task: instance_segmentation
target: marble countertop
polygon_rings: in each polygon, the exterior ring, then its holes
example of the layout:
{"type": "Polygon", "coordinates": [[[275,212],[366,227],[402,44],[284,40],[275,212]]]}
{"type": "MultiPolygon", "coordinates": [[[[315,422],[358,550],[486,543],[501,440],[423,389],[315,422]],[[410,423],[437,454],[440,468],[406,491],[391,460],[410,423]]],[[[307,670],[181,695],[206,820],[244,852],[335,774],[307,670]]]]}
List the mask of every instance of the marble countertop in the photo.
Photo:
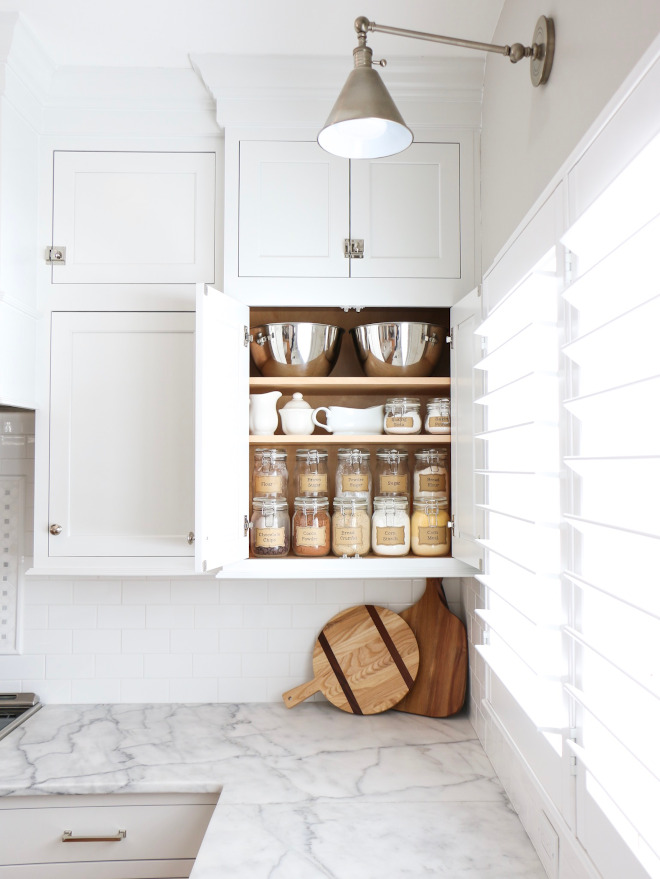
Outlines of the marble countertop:
{"type": "Polygon", "coordinates": [[[544,879],[545,873],[468,720],[463,715],[440,721],[391,711],[368,717],[351,716],[324,702],[310,702],[290,710],[279,704],[81,705],[46,706],[0,743],[0,795],[202,792],[222,792],[196,860],[190,879],[316,879],[358,879],[444,875],[456,879],[544,879]]]}

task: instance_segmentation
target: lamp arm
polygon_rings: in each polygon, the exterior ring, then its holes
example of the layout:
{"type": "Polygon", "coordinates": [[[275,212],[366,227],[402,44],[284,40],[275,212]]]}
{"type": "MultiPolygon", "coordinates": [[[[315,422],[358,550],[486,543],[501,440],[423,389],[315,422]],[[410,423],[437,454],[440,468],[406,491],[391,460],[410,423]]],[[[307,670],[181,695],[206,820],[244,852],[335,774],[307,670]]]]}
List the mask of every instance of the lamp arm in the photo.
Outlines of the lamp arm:
{"type": "Polygon", "coordinates": [[[365,17],[358,17],[355,22],[355,28],[358,34],[366,35],[367,31],[377,32],[446,44],[455,46],[500,54],[509,57],[513,64],[526,57],[537,58],[540,50],[539,44],[535,44],[531,47],[526,47],[519,43],[501,46],[499,45],[439,35],[378,24],[369,20],[365,17]]]}

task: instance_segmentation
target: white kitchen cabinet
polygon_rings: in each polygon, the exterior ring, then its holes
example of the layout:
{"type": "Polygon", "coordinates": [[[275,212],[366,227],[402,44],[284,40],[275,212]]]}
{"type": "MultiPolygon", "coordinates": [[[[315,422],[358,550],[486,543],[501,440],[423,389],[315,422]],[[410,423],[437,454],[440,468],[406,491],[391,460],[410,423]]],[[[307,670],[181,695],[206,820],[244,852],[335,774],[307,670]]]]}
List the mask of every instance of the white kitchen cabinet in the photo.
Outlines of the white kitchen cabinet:
{"type": "Polygon", "coordinates": [[[153,879],[189,876],[193,864],[217,801],[217,794],[172,794],[150,795],[75,795],[4,798],[0,806],[0,820],[3,829],[0,845],[0,879],[90,879],[153,879]],[[70,833],[73,841],[63,841],[64,833],[70,833]]]}
{"type": "MultiPolygon", "coordinates": [[[[398,578],[471,575],[475,569],[474,552],[469,553],[467,562],[457,554],[446,558],[426,558],[409,555],[401,558],[370,556],[358,559],[289,557],[273,559],[249,558],[250,480],[250,452],[259,445],[287,448],[289,473],[292,477],[297,447],[327,447],[329,454],[329,473],[333,473],[339,446],[369,446],[374,460],[376,449],[386,446],[404,447],[410,452],[433,446],[449,448],[451,437],[425,434],[404,437],[395,435],[353,436],[327,434],[307,436],[249,436],[247,403],[249,394],[281,389],[284,400],[298,389],[314,405],[353,405],[362,407],[386,402],[385,397],[400,394],[419,396],[424,402],[428,397],[449,395],[449,375],[424,378],[368,378],[351,369],[352,341],[346,332],[342,343],[348,350],[344,366],[350,372],[322,378],[282,378],[250,377],[250,355],[246,336],[252,321],[262,322],[265,309],[254,311],[215,289],[200,284],[198,288],[197,333],[197,512],[196,569],[200,572],[221,568],[219,576],[235,579],[350,578],[398,578]]],[[[334,316],[325,309],[307,309],[308,320],[332,321],[334,316]]],[[[336,317],[359,325],[362,316],[346,314],[337,308],[336,317]]],[[[303,311],[298,309],[290,319],[302,320],[303,311]]],[[[416,319],[429,320],[430,316],[420,311],[416,319]]],[[[439,319],[446,319],[449,327],[449,312],[445,309],[439,319]]],[[[403,314],[400,319],[411,319],[411,310],[403,314]]],[[[370,315],[371,320],[385,319],[379,315],[370,315]]]]}
{"type": "Polygon", "coordinates": [[[227,132],[225,220],[225,292],[252,305],[301,305],[313,300],[359,306],[393,304],[403,301],[416,305],[451,305],[472,287],[474,275],[474,185],[472,140],[462,132],[442,143],[415,143],[400,155],[374,160],[345,160],[326,153],[314,140],[263,139],[227,132]],[[346,258],[345,245],[347,241],[363,242],[363,256],[346,258]]]}
{"type": "Polygon", "coordinates": [[[215,154],[211,152],[129,152],[56,150],[53,155],[53,205],[52,246],[66,257],[52,265],[52,284],[94,284],[191,283],[214,280],[215,220],[215,154]]]}
{"type": "Polygon", "coordinates": [[[49,427],[37,425],[37,494],[35,516],[35,567],[50,570],[107,571],[176,570],[177,564],[192,570],[194,511],[194,314],[185,312],[53,312],[52,321],[49,427]]]}

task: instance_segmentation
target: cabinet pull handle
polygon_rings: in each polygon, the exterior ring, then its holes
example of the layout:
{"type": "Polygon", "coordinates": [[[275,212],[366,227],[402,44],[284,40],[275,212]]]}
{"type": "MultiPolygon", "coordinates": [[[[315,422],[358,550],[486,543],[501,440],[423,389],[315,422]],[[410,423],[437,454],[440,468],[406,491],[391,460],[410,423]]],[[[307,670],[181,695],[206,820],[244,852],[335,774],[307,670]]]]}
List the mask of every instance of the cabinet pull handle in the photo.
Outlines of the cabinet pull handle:
{"type": "Polygon", "coordinates": [[[53,524],[49,527],[49,531],[51,535],[58,535],[62,532],[63,528],[61,525],[57,524],[53,524]]]}
{"type": "Polygon", "coordinates": [[[121,841],[126,838],[126,830],[118,830],[115,835],[105,836],[74,836],[72,831],[63,831],[61,842],[108,842],[121,841]]]}

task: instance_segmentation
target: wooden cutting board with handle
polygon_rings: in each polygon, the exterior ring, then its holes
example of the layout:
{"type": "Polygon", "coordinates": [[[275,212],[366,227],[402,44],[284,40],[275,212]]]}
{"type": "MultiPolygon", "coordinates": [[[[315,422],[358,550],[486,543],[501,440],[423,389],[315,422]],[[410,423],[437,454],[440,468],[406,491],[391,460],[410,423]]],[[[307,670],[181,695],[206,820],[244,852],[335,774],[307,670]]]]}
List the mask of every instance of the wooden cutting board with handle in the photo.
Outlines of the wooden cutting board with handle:
{"type": "Polygon", "coordinates": [[[456,713],[463,707],[466,693],[468,664],[467,637],[465,627],[461,620],[449,611],[441,578],[427,578],[425,592],[419,601],[401,613],[401,617],[409,624],[417,639],[420,653],[420,665],[414,686],[399,704],[395,705],[396,710],[430,717],[446,717],[456,713]]]}
{"type": "Polygon", "coordinates": [[[396,705],[413,686],[419,664],[419,651],[415,637],[409,625],[397,614],[385,608],[369,605],[350,607],[334,616],[319,633],[313,652],[314,679],[283,694],[284,703],[289,709],[319,691],[335,706],[347,712],[365,715],[380,713],[396,705]]]}

